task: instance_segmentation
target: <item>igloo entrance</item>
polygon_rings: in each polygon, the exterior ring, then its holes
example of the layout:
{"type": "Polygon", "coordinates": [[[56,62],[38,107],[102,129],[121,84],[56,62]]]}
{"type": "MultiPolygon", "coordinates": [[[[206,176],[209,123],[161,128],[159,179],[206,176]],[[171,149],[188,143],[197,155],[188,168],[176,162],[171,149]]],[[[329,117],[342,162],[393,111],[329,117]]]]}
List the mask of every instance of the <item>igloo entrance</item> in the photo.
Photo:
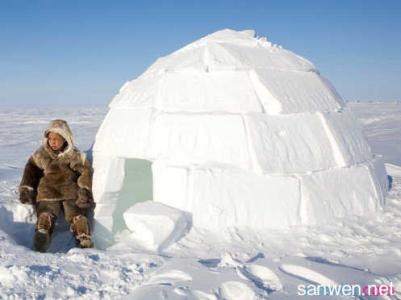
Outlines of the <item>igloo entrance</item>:
{"type": "Polygon", "coordinates": [[[97,247],[101,248],[111,245],[114,239],[114,235],[123,230],[127,229],[123,216],[124,212],[134,205],[149,200],[153,200],[153,178],[151,168],[152,163],[148,160],[137,158],[129,158],[94,156],[94,160],[93,164],[97,167],[95,174],[94,189],[94,194],[97,204],[95,211],[94,228],[96,232],[95,236],[97,247]]]}
{"type": "Polygon", "coordinates": [[[124,166],[124,178],[121,189],[117,194],[116,204],[112,216],[114,221],[113,223],[112,232],[116,233],[127,228],[123,218],[123,213],[132,206],[138,203],[153,199],[153,186],[151,166],[151,162],[143,159],[125,159],[124,166]]]}

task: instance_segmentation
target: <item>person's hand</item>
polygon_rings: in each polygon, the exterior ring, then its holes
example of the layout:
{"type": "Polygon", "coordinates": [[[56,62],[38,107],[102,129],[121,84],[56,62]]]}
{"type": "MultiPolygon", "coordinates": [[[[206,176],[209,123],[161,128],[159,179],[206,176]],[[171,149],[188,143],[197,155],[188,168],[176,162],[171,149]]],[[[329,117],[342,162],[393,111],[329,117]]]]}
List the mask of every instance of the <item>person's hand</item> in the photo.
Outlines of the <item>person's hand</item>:
{"type": "Polygon", "coordinates": [[[91,191],[88,190],[84,188],[80,188],[78,192],[78,197],[75,203],[79,208],[85,209],[89,208],[93,208],[95,205],[91,191]]]}
{"type": "Polygon", "coordinates": [[[20,190],[20,194],[19,199],[21,203],[26,204],[34,204],[35,202],[36,194],[34,190],[26,187],[22,187],[20,190]]]}

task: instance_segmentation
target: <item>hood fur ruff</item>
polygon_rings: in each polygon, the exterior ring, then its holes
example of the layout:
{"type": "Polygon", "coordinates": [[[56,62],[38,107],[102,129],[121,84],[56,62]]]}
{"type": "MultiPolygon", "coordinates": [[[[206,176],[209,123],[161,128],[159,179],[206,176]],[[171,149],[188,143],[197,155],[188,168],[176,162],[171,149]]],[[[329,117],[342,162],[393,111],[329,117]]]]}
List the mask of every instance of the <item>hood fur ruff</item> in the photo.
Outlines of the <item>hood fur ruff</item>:
{"type": "Polygon", "coordinates": [[[48,128],[45,130],[44,135],[43,141],[42,143],[45,150],[53,157],[60,157],[68,155],[72,153],[74,148],[75,148],[73,136],[72,132],[68,124],[65,120],[59,119],[55,119],[57,120],[52,120],[49,124],[48,128]],[[48,144],[48,135],[50,132],[58,134],[64,138],[64,139],[67,143],[67,147],[61,152],[57,154],[52,150],[48,144]]]}

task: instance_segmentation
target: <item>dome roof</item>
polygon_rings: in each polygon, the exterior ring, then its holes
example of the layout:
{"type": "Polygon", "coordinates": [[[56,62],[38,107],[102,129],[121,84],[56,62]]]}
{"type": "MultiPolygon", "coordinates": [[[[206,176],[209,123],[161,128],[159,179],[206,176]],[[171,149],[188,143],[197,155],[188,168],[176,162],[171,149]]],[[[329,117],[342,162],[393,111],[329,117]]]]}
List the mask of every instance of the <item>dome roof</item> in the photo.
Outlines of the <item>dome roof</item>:
{"type": "Polygon", "coordinates": [[[216,111],[227,112],[264,112],[269,114],[290,113],[323,110],[334,110],[341,107],[342,101],[340,97],[326,80],[320,76],[313,64],[303,58],[268,41],[264,38],[257,38],[252,31],[242,31],[238,32],[226,29],[209,35],[176,51],[168,56],[159,59],[135,80],[126,83],[112,102],[110,107],[152,107],[167,111],[212,112],[216,111]]]}

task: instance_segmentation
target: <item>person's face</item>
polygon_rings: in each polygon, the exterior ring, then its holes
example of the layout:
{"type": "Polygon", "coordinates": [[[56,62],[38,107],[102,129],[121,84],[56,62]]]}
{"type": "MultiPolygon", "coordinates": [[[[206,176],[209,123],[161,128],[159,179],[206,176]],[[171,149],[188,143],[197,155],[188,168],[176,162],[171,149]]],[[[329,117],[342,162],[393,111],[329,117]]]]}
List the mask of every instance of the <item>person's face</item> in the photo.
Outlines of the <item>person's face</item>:
{"type": "Polygon", "coordinates": [[[58,134],[50,132],[48,135],[48,143],[52,150],[57,151],[61,150],[61,147],[62,149],[64,143],[64,139],[58,134]]]}

